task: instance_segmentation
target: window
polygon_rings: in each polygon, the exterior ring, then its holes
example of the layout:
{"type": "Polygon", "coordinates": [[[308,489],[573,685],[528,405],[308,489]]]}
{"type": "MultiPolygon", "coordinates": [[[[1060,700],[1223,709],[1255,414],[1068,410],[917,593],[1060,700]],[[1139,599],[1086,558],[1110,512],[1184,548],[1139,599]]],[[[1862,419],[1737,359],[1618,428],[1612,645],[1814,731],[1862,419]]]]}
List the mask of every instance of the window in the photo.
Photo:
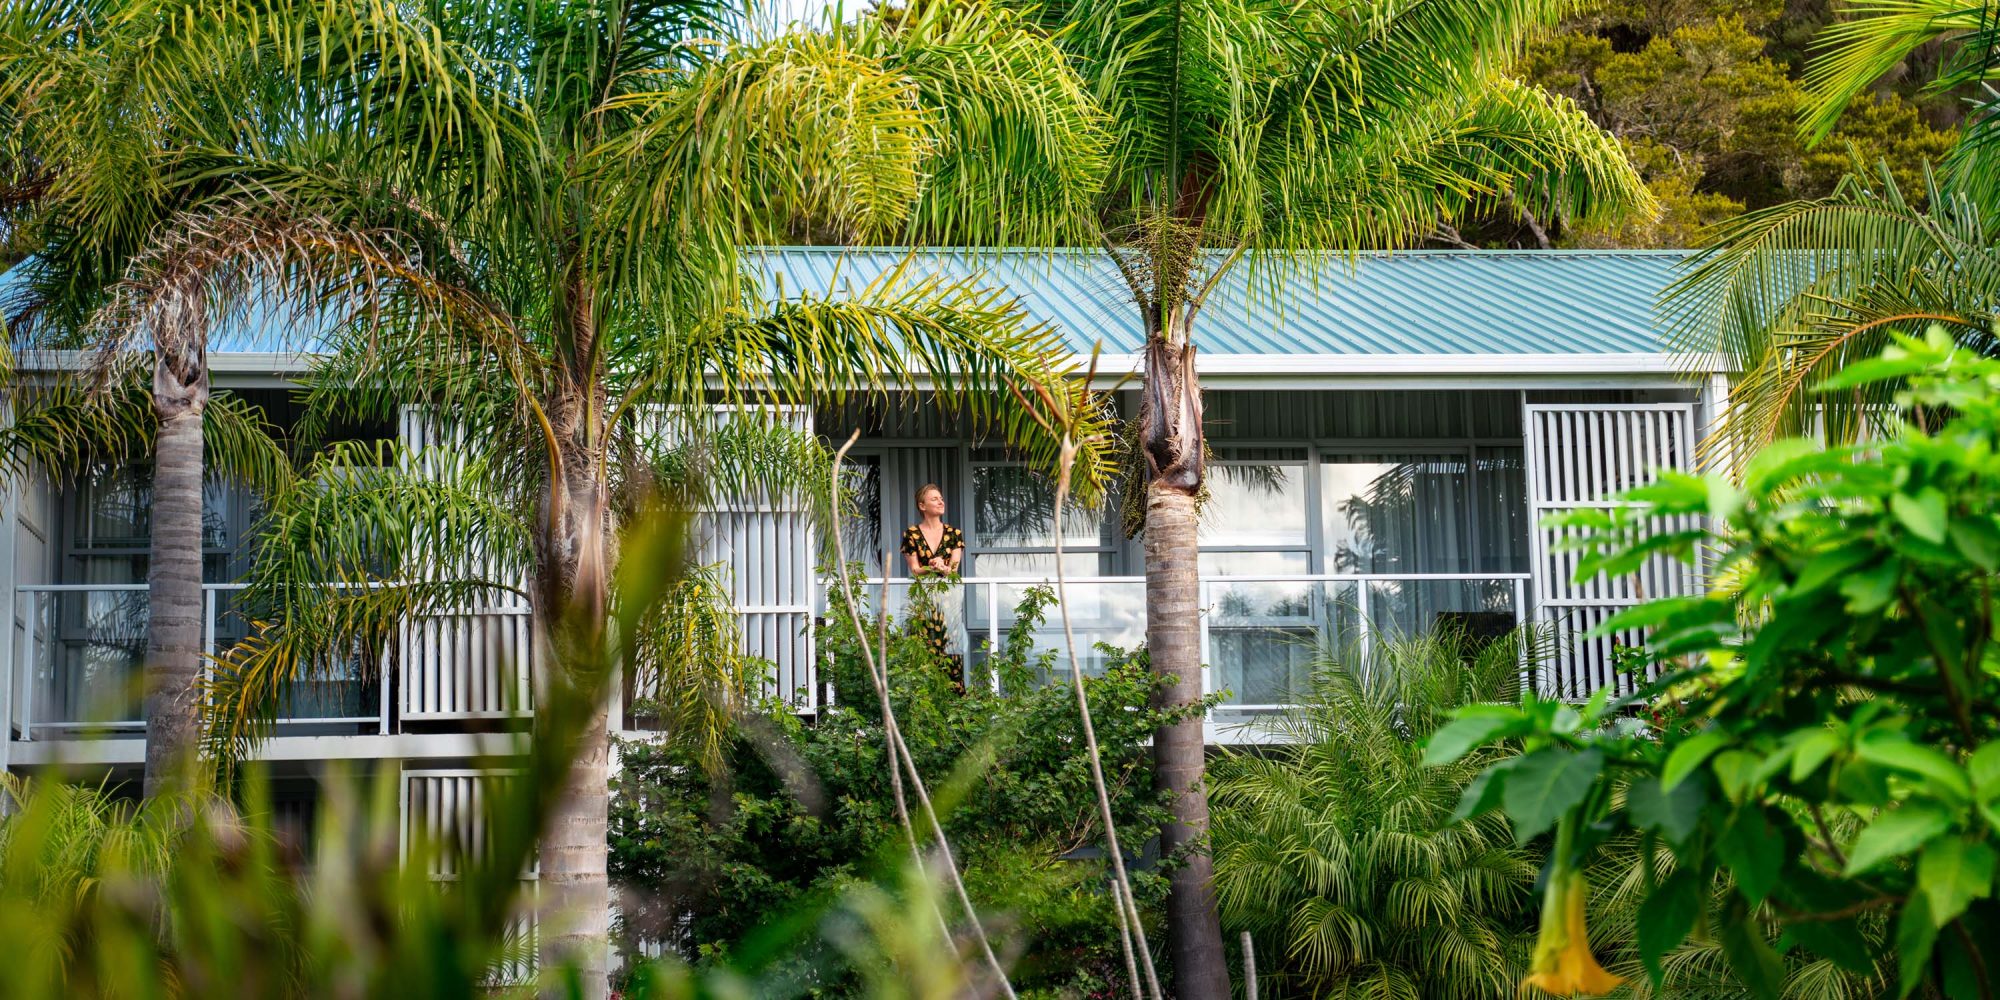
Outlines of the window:
{"type": "Polygon", "coordinates": [[[1526,571],[1526,522],[1521,448],[1468,447],[1446,451],[1327,452],[1321,459],[1321,502],[1327,571],[1338,573],[1446,573],[1526,571]]]}
{"type": "MultiPolygon", "coordinates": [[[[1055,568],[1054,489],[1051,483],[1015,462],[980,459],[972,463],[972,528],[968,540],[968,574],[991,577],[1052,576],[1055,568]]],[[[1107,575],[1116,542],[1116,502],[1114,497],[1098,511],[1071,505],[1064,512],[1062,535],[1065,574],[1076,578],[1107,575]]]]}
{"type": "Polygon", "coordinates": [[[1236,449],[1222,452],[1207,466],[1206,491],[1198,528],[1201,572],[1207,576],[1260,576],[1305,574],[1311,571],[1311,538],[1308,512],[1309,466],[1305,449],[1236,449]]]}

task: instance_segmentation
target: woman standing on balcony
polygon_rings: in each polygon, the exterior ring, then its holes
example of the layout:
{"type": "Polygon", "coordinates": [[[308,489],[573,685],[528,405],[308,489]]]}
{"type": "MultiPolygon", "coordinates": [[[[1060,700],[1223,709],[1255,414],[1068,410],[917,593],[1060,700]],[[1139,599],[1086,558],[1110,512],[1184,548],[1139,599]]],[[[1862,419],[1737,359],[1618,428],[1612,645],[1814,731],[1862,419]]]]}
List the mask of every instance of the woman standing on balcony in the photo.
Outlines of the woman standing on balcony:
{"type": "Polygon", "coordinates": [[[941,487],[928,482],[915,493],[920,521],[907,527],[903,534],[901,549],[912,577],[920,582],[912,590],[908,621],[911,632],[922,639],[936,657],[948,663],[954,685],[963,691],[963,662],[947,652],[948,632],[943,615],[932,593],[957,574],[963,559],[965,542],[961,530],[942,521],[946,506],[941,487]],[[923,585],[927,577],[941,582],[932,586],[923,585]]]}

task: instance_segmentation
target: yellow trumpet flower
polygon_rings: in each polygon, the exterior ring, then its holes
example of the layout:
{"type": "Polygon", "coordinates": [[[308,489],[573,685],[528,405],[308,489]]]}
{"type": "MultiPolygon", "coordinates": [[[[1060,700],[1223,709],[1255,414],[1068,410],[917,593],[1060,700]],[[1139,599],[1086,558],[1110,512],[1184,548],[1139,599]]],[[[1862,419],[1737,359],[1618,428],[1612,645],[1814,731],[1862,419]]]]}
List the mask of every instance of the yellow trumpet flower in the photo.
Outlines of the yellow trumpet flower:
{"type": "Polygon", "coordinates": [[[1522,987],[1532,986],[1555,996],[1600,995],[1608,993],[1624,982],[1623,978],[1610,973],[1599,964],[1591,951],[1585,917],[1588,887],[1584,874],[1558,861],[1558,868],[1552,874],[1546,891],[1537,943],[1529,974],[1523,981],[1522,987]]]}

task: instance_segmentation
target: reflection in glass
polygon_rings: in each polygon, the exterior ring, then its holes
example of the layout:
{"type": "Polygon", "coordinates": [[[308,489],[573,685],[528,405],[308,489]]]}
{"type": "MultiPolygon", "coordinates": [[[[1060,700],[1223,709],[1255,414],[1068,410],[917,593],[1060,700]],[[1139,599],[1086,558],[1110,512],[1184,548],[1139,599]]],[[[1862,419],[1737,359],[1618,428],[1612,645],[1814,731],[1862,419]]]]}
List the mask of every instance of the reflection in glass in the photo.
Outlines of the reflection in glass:
{"type": "Polygon", "coordinates": [[[1216,687],[1228,692],[1223,704],[1234,707],[1265,707],[1292,703],[1310,681],[1313,664],[1319,648],[1339,648],[1356,638],[1358,619],[1353,610],[1356,583],[1339,581],[1283,583],[1214,581],[1210,583],[1209,657],[1216,687]]]}
{"type": "Polygon", "coordinates": [[[1330,571],[1342,573],[1439,573],[1470,571],[1468,532],[1469,477],[1466,456],[1459,454],[1419,455],[1348,455],[1330,455],[1322,465],[1322,504],[1330,571]]]}
{"type": "Polygon", "coordinates": [[[1305,464],[1301,462],[1219,462],[1209,466],[1205,482],[1208,495],[1202,505],[1198,536],[1201,545],[1238,546],[1277,546],[1307,543],[1305,464]]]}
{"type": "Polygon", "coordinates": [[[1425,580],[1417,581],[1369,581],[1368,602],[1369,621],[1375,635],[1386,638],[1421,635],[1449,629],[1475,639],[1494,638],[1516,626],[1515,585],[1511,580],[1425,580]]]}
{"type": "Polygon", "coordinates": [[[1292,576],[1308,574],[1310,570],[1310,554],[1304,551],[1231,551],[1227,552],[1201,552],[1198,557],[1199,571],[1203,578],[1238,576],[1292,576]]]}
{"type": "Polygon", "coordinates": [[[851,456],[841,467],[844,497],[852,506],[843,512],[840,522],[841,541],[848,558],[869,565],[878,558],[874,554],[881,552],[882,494],[882,477],[881,458],[875,455],[851,456]]]}
{"type": "MultiPolygon", "coordinates": [[[[1053,484],[1017,464],[979,464],[972,467],[974,540],[983,548],[1046,548],[1054,546],[1052,527],[1054,500],[1053,484]]],[[[1064,545],[1094,547],[1102,544],[1106,520],[1100,512],[1071,505],[1064,511],[1064,545]]]]}

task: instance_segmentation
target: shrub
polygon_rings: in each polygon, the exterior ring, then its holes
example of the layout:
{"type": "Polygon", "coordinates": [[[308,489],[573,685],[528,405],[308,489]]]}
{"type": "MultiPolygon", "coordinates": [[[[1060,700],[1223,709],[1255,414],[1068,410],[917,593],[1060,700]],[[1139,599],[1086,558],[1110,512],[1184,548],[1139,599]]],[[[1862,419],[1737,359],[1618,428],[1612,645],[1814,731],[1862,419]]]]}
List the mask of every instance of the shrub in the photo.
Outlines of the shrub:
{"type": "MultiPolygon", "coordinates": [[[[862,671],[858,638],[838,599],[818,637],[819,664],[836,688],[835,702],[809,721],[776,704],[740,719],[721,768],[706,771],[684,751],[638,743],[624,743],[612,814],[611,872],[621,891],[621,935],[627,946],[656,941],[689,962],[755,971],[764,979],[787,978],[836,996],[859,992],[872,974],[831,935],[811,932],[838,910],[833,901],[863,884],[893,891],[910,850],[895,817],[877,700],[862,671]],[[762,950],[779,937],[794,942],[787,948],[762,950]]],[[[976,680],[958,694],[941,659],[891,624],[888,661],[893,706],[914,758],[933,790],[972,895],[1003,953],[1012,954],[1015,985],[1027,993],[1086,996],[1119,986],[1123,976],[1095,802],[1070,688],[1026,683],[1055,667],[1054,652],[1032,643],[1053,598],[1040,589],[1026,596],[1002,648],[988,664],[1008,680],[1004,697],[976,680]]],[[[1164,814],[1153,788],[1147,739],[1164,716],[1148,707],[1158,683],[1141,656],[1104,648],[1110,668],[1086,683],[1123,844],[1142,845],[1155,837],[1164,814]]],[[[1156,908],[1166,888],[1157,870],[1138,874],[1135,890],[1159,941],[1156,908]]]]}
{"type": "MultiPolygon", "coordinates": [[[[1777,443],[1746,465],[1742,485],[1676,474],[1626,495],[1626,506],[1566,516],[1585,551],[1578,573],[1628,573],[1659,552],[1687,559],[1712,551],[1723,588],[1701,596],[1655,601],[1606,621],[1601,630],[1650,629],[1646,652],[1665,676],[1635,696],[1615,700],[1605,691],[1580,708],[1541,701],[1469,709],[1432,739],[1432,758],[1444,762],[1493,739],[1521,740],[1525,753],[1490,766],[1467,798],[1471,814],[1501,808],[1528,834],[1555,829],[1554,872],[1578,871],[1606,836],[1638,837],[1666,848],[1673,865],[1645,880],[1635,921],[1640,957],[1656,980],[1668,954],[1690,938],[1721,953],[1749,996],[1858,994],[1883,977],[1892,996],[1992,997],[2000,980],[1989,946],[2000,937],[2000,908],[1992,898],[2000,869],[2000,647],[1995,640],[1995,586],[2000,558],[2000,362],[1968,356],[1937,331],[1924,341],[1904,337],[1883,357],[1851,366],[1821,388],[1842,393],[1872,383],[1893,382],[1906,424],[1887,440],[1830,449],[1800,440],[1777,443]],[[1647,698],[1675,708],[1663,729],[1633,724],[1623,709],[1647,698]],[[1829,985],[1802,991],[1806,973],[1829,985]]],[[[1578,960],[1578,925],[1551,949],[1578,960]]]]}
{"type": "Polygon", "coordinates": [[[1516,845],[1505,821],[1491,814],[1461,826],[1451,815],[1463,789],[1494,755],[1471,757],[1448,768],[1422,768],[1419,739],[1459,706],[1515,697],[1520,659],[1513,637],[1476,651],[1449,635],[1385,644],[1366,662],[1350,657],[1324,660],[1303,703],[1275,723],[1275,730],[1293,745],[1228,752],[1212,771],[1216,886],[1226,926],[1254,935],[1262,980],[1270,995],[1339,998],[1386,997],[1459,1000],[1510,998],[1527,953],[1540,851],[1516,845]]]}

